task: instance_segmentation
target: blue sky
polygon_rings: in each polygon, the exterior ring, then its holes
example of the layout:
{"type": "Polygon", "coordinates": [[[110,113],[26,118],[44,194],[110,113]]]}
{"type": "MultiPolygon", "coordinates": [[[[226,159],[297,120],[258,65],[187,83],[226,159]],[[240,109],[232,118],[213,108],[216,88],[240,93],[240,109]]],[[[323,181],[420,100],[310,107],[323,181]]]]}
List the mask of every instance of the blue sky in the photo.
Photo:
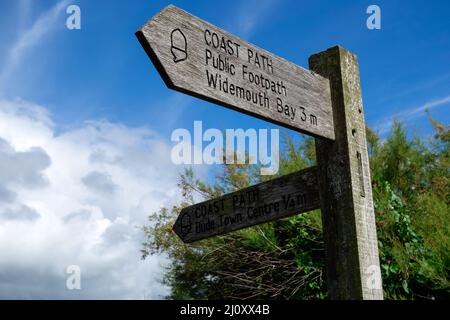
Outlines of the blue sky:
{"type": "MultiPolygon", "coordinates": [[[[240,1],[203,1],[173,1],[176,5],[267,50],[305,67],[310,55],[334,45],[339,44],[357,54],[359,59],[366,119],[371,128],[382,129],[392,116],[404,119],[409,128],[417,128],[421,134],[429,133],[424,113],[418,113],[411,119],[408,113],[427,104],[447,98],[447,105],[439,104],[432,108],[432,114],[443,122],[448,122],[448,102],[450,83],[450,42],[448,17],[449,3],[440,1],[377,1],[382,11],[382,30],[368,30],[365,23],[368,16],[365,11],[371,1],[290,1],[286,0],[240,1]]],[[[3,96],[30,100],[48,107],[60,129],[91,119],[102,118],[132,126],[150,126],[166,137],[177,127],[192,127],[193,120],[202,119],[207,127],[267,127],[266,123],[169,90],[164,85],[134,36],[134,32],[151,17],[171,2],[164,1],[69,1],[80,6],[82,14],[82,30],[68,31],[65,27],[66,14],[62,12],[52,23],[51,30],[42,35],[32,48],[24,50],[23,56],[12,72],[12,77],[0,91],[3,96]]],[[[20,31],[30,28],[40,16],[55,5],[55,1],[31,1],[26,10],[20,1],[2,1],[0,8],[5,18],[1,18],[2,35],[1,56],[3,62],[9,46],[18,36],[20,31]]]]}
{"type": "MultiPolygon", "coordinates": [[[[432,133],[424,111],[427,107],[434,117],[445,124],[449,124],[450,90],[450,1],[329,1],[267,0],[214,1],[198,0],[185,1],[137,0],[132,1],[94,0],[75,1],[67,0],[0,0],[0,167],[0,298],[161,298],[169,289],[159,282],[167,258],[160,254],[142,262],[138,257],[143,235],[136,227],[144,225],[148,214],[180,200],[176,184],[181,168],[170,162],[171,134],[175,128],[193,128],[193,120],[203,120],[203,128],[275,128],[271,124],[167,89],[134,35],[147,20],[171,3],[256,45],[306,68],[309,55],[338,44],[358,54],[366,120],[370,127],[386,136],[393,118],[404,122],[410,133],[415,131],[424,137],[432,133]],[[81,266],[83,290],[69,291],[64,284],[67,278],[66,268],[71,265],[81,266]],[[65,10],[72,3],[81,7],[81,30],[67,30],[65,10]],[[371,3],[381,7],[381,30],[368,30],[366,9],[371,3]]],[[[198,167],[199,176],[210,177],[208,168],[198,167]]]]}

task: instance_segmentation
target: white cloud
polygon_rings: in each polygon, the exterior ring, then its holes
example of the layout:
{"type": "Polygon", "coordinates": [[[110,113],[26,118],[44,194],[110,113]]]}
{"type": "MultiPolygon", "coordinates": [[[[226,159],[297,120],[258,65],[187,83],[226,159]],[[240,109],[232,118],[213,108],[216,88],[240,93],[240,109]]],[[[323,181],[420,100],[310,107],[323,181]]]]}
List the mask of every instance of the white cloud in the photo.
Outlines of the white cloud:
{"type": "Polygon", "coordinates": [[[388,132],[392,126],[392,121],[389,119],[395,119],[404,123],[406,123],[421,116],[425,116],[426,114],[425,112],[450,103],[450,95],[436,100],[429,101],[418,107],[410,108],[402,112],[397,113],[386,118],[381,121],[375,126],[375,130],[379,132],[379,134],[384,134],[388,132]]]}
{"type": "MultiPolygon", "coordinates": [[[[64,1],[59,1],[52,7],[40,16],[29,29],[21,30],[18,37],[15,42],[11,44],[8,56],[4,62],[3,60],[3,69],[0,73],[0,88],[4,87],[10,76],[28,51],[40,43],[44,37],[54,30],[58,19],[67,7],[69,3],[69,0],[62,0],[64,1]]],[[[21,1],[19,4],[19,9],[24,20],[28,17],[31,5],[28,1],[21,1]]],[[[21,25],[25,24],[22,20],[21,25]]]]}
{"type": "Polygon", "coordinates": [[[253,0],[251,1],[243,1],[241,6],[234,11],[232,11],[236,13],[233,20],[234,20],[232,24],[227,28],[234,33],[238,33],[243,38],[248,39],[259,25],[261,25],[273,8],[275,4],[279,5],[279,1],[275,0],[253,0]]]}
{"type": "Polygon", "coordinates": [[[427,110],[430,110],[439,106],[444,105],[450,103],[450,95],[443,98],[437,100],[433,100],[425,103],[425,104],[421,106],[407,111],[401,114],[402,117],[409,118],[416,116],[421,113],[422,113],[427,110]]]}
{"type": "Polygon", "coordinates": [[[143,235],[138,227],[144,224],[149,214],[176,200],[178,196],[176,184],[179,169],[170,163],[170,147],[147,128],[130,128],[123,125],[104,121],[90,121],[79,127],[56,135],[51,117],[45,108],[25,101],[0,101],[0,298],[157,298],[167,294],[167,288],[159,283],[162,270],[161,265],[167,262],[163,256],[155,256],[145,261],[140,260],[140,251],[143,235]],[[65,270],[68,265],[80,265],[82,273],[82,290],[68,291],[65,286],[66,277],[65,270]]]}

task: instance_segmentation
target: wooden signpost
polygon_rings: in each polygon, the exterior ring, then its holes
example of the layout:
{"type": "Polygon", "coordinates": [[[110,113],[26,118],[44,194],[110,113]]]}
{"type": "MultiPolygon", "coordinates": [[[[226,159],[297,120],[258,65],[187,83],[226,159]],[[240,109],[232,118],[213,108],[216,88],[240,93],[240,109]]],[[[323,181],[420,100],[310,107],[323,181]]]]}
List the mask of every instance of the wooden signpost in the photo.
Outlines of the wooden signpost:
{"type": "Polygon", "coordinates": [[[152,18],[136,35],[168,87],[283,126],[315,136],[334,140],[334,131],[329,82],[323,77],[300,67],[246,42],[174,6],[169,6],[152,18]]]}
{"type": "Polygon", "coordinates": [[[317,168],[313,167],[287,175],[211,200],[191,206],[182,210],[173,228],[176,234],[185,242],[191,242],[217,235],[282,218],[292,215],[320,208],[317,174],[317,168]]]}
{"type": "Polygon", "coordinates": [[[311,71],[302,68],[238,38],[173,6],[169,6],[156,15],[135,34],[169,88],[314,136],[316,140],[317,166],[275,179],[183,209],[173,228],[176,234],[185,242],[191,242],[296,214],[320,208],[322,214],[325,248],[327,285],[330,299],[383,299],[370,174],[358,65],[356,56],[341,47],[334,47],[309,57],[311,71]]]}

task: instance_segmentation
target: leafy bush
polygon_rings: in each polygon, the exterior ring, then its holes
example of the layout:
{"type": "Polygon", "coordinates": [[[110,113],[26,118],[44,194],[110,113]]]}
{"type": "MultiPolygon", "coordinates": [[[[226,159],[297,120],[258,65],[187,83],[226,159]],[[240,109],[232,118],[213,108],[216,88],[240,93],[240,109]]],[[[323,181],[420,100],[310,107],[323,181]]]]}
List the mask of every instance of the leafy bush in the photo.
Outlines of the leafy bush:
{"type": "MultiPolygon", "coordinates": [[[[324,253],[320,212],[316,211],[234,232],[226,235],[203,240],[193,245],[184,245],[171,231],[171,227],[183,207],[194,203],[195,192],[206,199],[243,188],[261,181],[258,167],[245,165],[226,165],[214,184],[207,184],[195,178],[192,170],[188,170],[181,176],[179,185],[184,199],[182,203],[170,209],[164,208],[158,213],[150,216],[148,225],[143,228],[147,237],[142,249],[143,259],[152,254],[165,253],[172,261],[166,271],[164,282],[172,287],[170,299],[241,299],[256,298],[279,299],[327,299],[326,285],[323,272],[324,266],[324,253]]],[[[449,152],[450,135],[447,127],[431,119],[436,132],[431,141],[425,142],[418,138],[408,139],[404,128],[398,123],[394,123],[392,134],[383,142],[375,133],[368,129],[367,134],[370,153],[374,200],[384,293],[386,299],[450,299],[450,267],[449,152]]],[[[280,161],[280,176],[315,164],[314,139],[307,138],[296,144],[290,136],[284,136],[284,148],[280,161]]]]}

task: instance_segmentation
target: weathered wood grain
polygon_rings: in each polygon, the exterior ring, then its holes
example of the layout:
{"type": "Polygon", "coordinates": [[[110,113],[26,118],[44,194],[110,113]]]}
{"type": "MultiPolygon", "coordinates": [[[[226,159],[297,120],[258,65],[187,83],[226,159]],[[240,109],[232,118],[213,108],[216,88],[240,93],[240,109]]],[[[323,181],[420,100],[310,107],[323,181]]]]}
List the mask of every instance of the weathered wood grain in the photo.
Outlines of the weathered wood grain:
{"type": "Polygon", "coordinates": [[[174,6],[168,6],[149,21],[135,34],[169,88],[281,125],[314,136],[334,140],[334,131],[329,84],[328,80],[313,72],[300,67],[236,37],[174,6]],[[219,86],[219,77],[223,85],[219,86]],[[211,79],[216,79],[216,86],[211,79]]]}
{"type": "Polygon", "coordinates": [[[316,150],[319,172],[319,179],[324,239],[325,243],[327,284],[330,299],[383,299],[379,261],[369,162],[367,147],[358,63],[355,55],[340,47],[334,47],[310,57],[310,68],[330,80],[336,138],[334,142],[316,138],[316,150]]]}
{"type": "Polygon", "coordinates": [[[195,241],[247,227],[319,208],[319,198],[316,166],[298,172],[287,175],[211,200],[200,203],[183,209],[173,227],[174,232],[186,243],[195,241]]]}

